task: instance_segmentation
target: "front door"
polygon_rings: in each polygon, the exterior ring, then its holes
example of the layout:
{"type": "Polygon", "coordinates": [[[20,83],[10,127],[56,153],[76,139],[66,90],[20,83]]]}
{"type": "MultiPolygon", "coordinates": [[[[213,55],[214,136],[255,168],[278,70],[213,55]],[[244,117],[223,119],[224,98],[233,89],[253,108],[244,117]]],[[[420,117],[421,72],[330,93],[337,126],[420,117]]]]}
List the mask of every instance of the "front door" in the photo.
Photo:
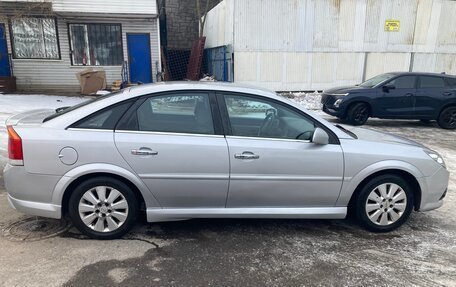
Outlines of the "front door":
{"type": "Polygon", "coordinates": [[[115,133],[115,142],[118,150],[131,167],[149,188],[163,208],[224,208],[229,184],[229,167],[228,148],[224,136],[219,132],[215,132],[212,116],[212,110],[208,93],[191,91],[151,96],[143,101],[138,108],[126,116],[127,120],[119,126],[115,133]]]}
{"type": "Polygon", "coordinates": [[[152,82],[151,57],[150,38],[150,34],[131,34],[127,33],[127,43],[129,64],[130,74],[130,82],[135,83],[141,82],[142,83],[148,83],[152,82]]]}
{"type": "Polygon", "coordinates": [[[7,77],[11,75],[10,72],[9,60],[7,46],[6,37],[6,33],[4,24],[0,24],[0,77],[7,77]]]}
{"type": "Polygon", "coordinates": [[[413,111],[413,101],[416,94],[416,76],[400,76],[393,79],[384,85],[390,85],[394,86],[394,89],[379,88],[379,93],[375,105],[376,113],[372,116],[377,116],[383,118],[393,117],[394,118],[411,118],[413,111]]]}
{"type": "Polygon", "coordinates": [[[227,201],[227,208],[256,207],[286,208],[293,207],[333,207],[338,198],[342,183],[343,175],[343,155],[340,145],[336,144],[319,145],[309,142],[317,124],[314,120],[291,107],[266,98],[244,95],[226,94],[220,102],[225,102],[229,134],[226,138],[228,143],[231,169],[229,191],[227,201]]]}

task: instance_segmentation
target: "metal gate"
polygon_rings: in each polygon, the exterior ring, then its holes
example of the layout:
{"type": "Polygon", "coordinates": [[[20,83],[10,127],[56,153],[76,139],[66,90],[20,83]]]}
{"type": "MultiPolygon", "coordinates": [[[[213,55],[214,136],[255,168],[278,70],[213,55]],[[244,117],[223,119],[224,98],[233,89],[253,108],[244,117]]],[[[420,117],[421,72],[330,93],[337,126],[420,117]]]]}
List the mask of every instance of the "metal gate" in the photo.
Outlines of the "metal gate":
{"type": "Polygon", "coordinates": [[[233,56],[231,44],[226,46],[223,46],[205,49],[204,57],[205,67],[205,71],[209,76],[213,76],[217,81],[233,82],[234,78],[233,69],[233,56]]]}

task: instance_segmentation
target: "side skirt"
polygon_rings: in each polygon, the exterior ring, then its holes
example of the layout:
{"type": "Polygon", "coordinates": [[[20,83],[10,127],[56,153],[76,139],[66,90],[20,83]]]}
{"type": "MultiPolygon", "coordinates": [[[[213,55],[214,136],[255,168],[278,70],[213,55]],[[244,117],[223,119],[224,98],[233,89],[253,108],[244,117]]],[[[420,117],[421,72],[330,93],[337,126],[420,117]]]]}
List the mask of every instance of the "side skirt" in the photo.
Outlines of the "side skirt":
{"type": "Polygon", "coordinates": [[[154,222],[184,220],[194,218],[259,218],[306,219],[342,219],[346,217],[347,213],[347,207],[314,207],[310,208],[199,208],[169,209],[147,208],[147,222],[154,222]]]}

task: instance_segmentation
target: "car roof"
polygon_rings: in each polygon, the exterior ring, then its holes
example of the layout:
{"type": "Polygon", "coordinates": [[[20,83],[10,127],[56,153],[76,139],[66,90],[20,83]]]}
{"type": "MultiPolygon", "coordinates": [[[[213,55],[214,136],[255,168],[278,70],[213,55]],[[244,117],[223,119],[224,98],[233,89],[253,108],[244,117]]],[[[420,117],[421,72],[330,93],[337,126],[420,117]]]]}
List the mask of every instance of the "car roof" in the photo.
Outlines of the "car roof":
{"type": "Polygon", "coordinates": [[[406,75],[427,76],[436,76],[443,77],[456,78],[456,76],[454,75],[447,74],[443,73],[439,73],[423,72],[389,72],[384,74],[402,75],[406,75]]]}
{"type": "Polygon", "coordinates": [[[253,93],[258,94],[259,92],[266,95],[271,96],[276,96],[276,93],[270,90],[254,86],[247,85],[243,84],[224,82],[220,82],[200,81],[177,81],[173,82],[160,82],[147,84],[143,84],[129,88],[128,92],[132,94],[145,94],[150,93],[170,91],[185,90],[206,90],[221,91],[230,92],[253,93]]]}

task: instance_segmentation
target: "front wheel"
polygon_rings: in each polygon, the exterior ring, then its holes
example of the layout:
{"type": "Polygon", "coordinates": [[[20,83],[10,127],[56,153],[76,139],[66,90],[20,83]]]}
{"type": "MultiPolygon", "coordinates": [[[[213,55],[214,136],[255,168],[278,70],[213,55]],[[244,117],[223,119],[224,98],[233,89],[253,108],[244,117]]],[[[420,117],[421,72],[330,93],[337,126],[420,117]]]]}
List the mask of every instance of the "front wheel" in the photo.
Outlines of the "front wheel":
{"type": "Polygon", "coordinates": [[[370,110],[368,105],[364,103],[357,103],[350,107],[347,113],[347,122],[351,124],[357,126],[365,124],[365,123],[368,119],[370,115],[370,110]]]}
{"type": "Polygon", "coordinates": [[[440,127],[444,129],[456,129],[456,106],[452,106],[444,109],[442,111],[439,116],[438,121],[437,121],[440,127]]]}
{"type": "Polygon", "coordinates": [[[75,226],[84,234],[95,239],[114,239],[119,238],[129,231],[135,223],[138,211],[138,203],[132,190],[125,184],[119,180],[107,177],[93,178],[81,183],[72,193],[69,200],[69,214],[75,226]]]}
{"type": "Polygon", "coordinates": [[[382,175],[372,179],[362,188],[355,201],[356,215],[358,220],[362,226],[371,231],[376,232],[386,232],[391,231],[401,226],[408,218],[413,208],[413,193],[410,186],[402,177],[393,174],[389,175],[382,175]]]}

